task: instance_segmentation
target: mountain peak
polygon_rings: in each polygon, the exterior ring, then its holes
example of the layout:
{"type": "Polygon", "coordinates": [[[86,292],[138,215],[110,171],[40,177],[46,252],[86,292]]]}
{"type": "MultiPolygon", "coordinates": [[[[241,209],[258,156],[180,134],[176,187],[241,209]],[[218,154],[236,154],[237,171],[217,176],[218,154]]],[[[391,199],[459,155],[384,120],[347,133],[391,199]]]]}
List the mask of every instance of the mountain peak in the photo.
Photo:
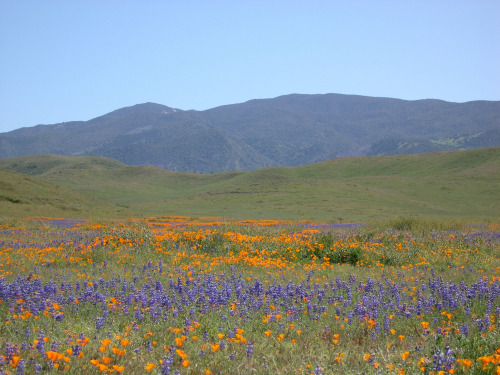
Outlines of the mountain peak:
{"type": "Polygon", "coordinates": [[[183,111],[180,109],[169,107],[164,105],[151,102],[147,102],[145,103],[137,104],[130,107],[124,107],[127,108],[131,108],[142,111],[163,112],[161,113],[167,112],[169,113],[174,112],[183,111]]]}
{"type": "Polygon", "coordinates": [[[125,115],[129,115],[137,113],[163,114],[168,114],[177,112],[181,112],[182,110],[155,103],[151,102],[145,102],[147,103],[138,104],[131,106],[126,107],[116,110],[103,116],[110,116],[117,115],[121,116],[125,115]]]}

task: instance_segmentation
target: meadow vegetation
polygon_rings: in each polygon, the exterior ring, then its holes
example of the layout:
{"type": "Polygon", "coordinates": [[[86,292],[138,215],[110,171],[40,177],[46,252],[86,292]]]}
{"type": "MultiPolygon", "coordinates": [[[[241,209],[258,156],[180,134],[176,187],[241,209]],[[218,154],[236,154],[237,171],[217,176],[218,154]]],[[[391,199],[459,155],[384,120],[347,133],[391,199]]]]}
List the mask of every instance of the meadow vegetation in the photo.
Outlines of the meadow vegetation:
{"type": "Polygon", "coordinates": [[[372,224],[273,220],[232,220],[215,217],[170,216],[141,219],[85,220],[39,217],[0,220],[0,374],[99,374],[104,373],[143,374],[500,374],[500,257],[500,226],[496,223],[471,224],[466,220],[406,217],[392,218],[372,224]]]}
{"type": "Polygon", "coordinates": [[[178,173],[151,166],[129,166],[111,159],[96,157],[74,157],[51,155],[34,156],[0,160],[0,168],[29,175],[31,184],[11,184],[12,190],[4,189],[3,181],[8,184],[13,175],[3,176],[9,172],[0,170],[0,194],[13,199],[20,199],[21,203],[0,199],[0,217],[55,216],[79,218],[94,218],[139,217],[169,215],[213,216],[243,219],[276,218],[280,219],[346,222],[376,222],[404,216],[453,220],[457,218],[474,222],[497,221],[500,208],[500,147],[413,155],[404,155],[335,159],[305,166],[267,168],[251,172],[242,171],[208,174],[178,173]],[[41,186],[53,188],[52,201],[29,200],[29,197],[39,195],[36,180],[41,186]],[[72,191],[77,204],[62,205],[53,198],[61,198],[63,189],[69,200],[72,191]],[[82,204],[86,195],[89,205],[82,204]]]}
{"type": "Polygon", "coordinates": [[[0,223],[0,374],[144,374],[500,374],[500,224],[500,147],[457,152],[339,159],[309,165],[211,174],[177,173],[150,166],[132,167],[107,158],[46,155],[0,160],[0,223]]]}

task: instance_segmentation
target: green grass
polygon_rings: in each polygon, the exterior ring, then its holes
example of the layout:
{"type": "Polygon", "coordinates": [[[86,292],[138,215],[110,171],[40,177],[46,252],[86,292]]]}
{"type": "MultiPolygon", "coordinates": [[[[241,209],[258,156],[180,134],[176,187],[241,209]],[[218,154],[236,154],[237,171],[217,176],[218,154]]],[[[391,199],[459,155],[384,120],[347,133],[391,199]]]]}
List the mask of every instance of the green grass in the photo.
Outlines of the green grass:
{"type": "Polygon", "coordinates": [[[267,218],[306,219],[324,221],[377,221],[404,216],[410,217],[461,218],[470,221],[496,220],[500,207],[500,147],[473,150],[392,156],[343,158],[304,166],[267,168],[251,172],[232,172],[209,174],[177,173],[150,166],[132,167],[110,159],[95,157],[72,157],[49,155],[0,160],[0,167],[31,175],[62,187],[127,207],[127,213],[132,216],[165,215],[215,216],[239,218],[267,218]]]}
{"type": "Polygon", "coordinates": [[[5,170],[0,170],[0,218],[13,217],[44,216],[59,217],[63,216],[70,217],[111,217],[112,215],[121,216],[126,210],[118,205],[59,186],[53,184],[49,182],[5,170]]]}

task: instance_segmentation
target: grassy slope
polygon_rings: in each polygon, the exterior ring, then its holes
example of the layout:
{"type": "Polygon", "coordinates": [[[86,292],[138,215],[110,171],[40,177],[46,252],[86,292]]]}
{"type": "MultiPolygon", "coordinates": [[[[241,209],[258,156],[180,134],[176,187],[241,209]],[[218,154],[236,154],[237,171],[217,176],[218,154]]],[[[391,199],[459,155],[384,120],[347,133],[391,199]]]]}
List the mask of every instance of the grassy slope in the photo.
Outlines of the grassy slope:
{"type": "Polygon", "coordinates": [[[39,179],[5,170],[0,170],[0,218],[11,217],[43,216],[54,217],[107,217],[125,215],[128,210],[109,202],[105,201],[70,190],[39,179]]]}
{"type": "Polygon", "coordinates": [[[239,175],[205,194],[189,198],[191,203],[200,208],[240,215],[244,212],[248,215],[289,217],[311,219],[328,219],[363,220],[400,215],[451,216],[482,216],[497,217],[500,210],[500,148],[461,152],[370,158],[359,158],[337,159],[326,162],[294,168],[271,168],[239,175]]]}
{"type": "Polygon", "coordinates": [[[252,172],[232,172],[206,175],[177,173],[153,167],[129,167],[109,159],[90,157],[81,158],[57,156],[30,157],[0,160],[0,167],[22,171],[30,163],[39,167],[31,167],[32,174],[59,185],[130,207],[138,215],[210,215],[243,218],[281,218],[327,220],[371,220],[405,215],[438,216],[498,219],[500,206],[500,147],[465,151],[391,156],[336,159],[307,166],[267,168],[252,172]]]}

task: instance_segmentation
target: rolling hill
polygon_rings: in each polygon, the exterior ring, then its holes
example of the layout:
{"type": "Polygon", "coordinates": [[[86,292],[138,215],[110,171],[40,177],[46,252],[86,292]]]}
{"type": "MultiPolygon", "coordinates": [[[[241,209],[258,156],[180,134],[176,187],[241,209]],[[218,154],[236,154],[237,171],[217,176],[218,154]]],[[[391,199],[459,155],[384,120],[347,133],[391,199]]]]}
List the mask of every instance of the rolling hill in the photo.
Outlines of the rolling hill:
{"type": "MultiPolygon", "coordinates": [[[[173,172],[152,166],[129,166],[112,159],[91,156],[78,157],[51,155],[20,157],[0,160],[1,173],[23,173],[29,175],[33,184],[39,181],[78,194],[109,203],[109,207],[121,207],[123,215],[140,216],[182,215],[197,216],[216,216],[238,218],[280,218],[334,221],[362,221],[382,219],[397,216],[421,216],[499,219],[500,207],[500,147],[469,150],[406,155],[342,158],[302,166],[265,168],[255,171],[241,171],[206,174],[173,172]]],[[[0,184],[0,195],[7,196],[13,206],[12,199],[24,200],[27,192],[10,193],[0,184]]],[[[69,216],[72,212],[64,211],[69,216]]]]}
{"type": "Polygon", "coordinates": [[[293,94],[270,99],[251,100],[244,103],[223,106],[204,111],[185,111],[153,103],[146,103],[120,109],[92,120],[22,128],[6,133],[0,133],[0,157],[5,158],[41,154],[73,155],[77,156],[90,155],[110,157],[131,165],[152,165],[175,171],[209,173],[239,170],[250,171],[272,166],[293,166],[309,164],[340,157],[355,156],[423,153],[425,152],[500,146],[500,102],[476,101],[464,103],[453,103],[437,100],[408,101],[396,99],[334,94],[314,95],[293,94]]]}
{"type": "Polygon", "coordinates": [[[9,171],[0,169],[0,220],[9,217],[26,217],[37,216],[60,217],[82,218],[105,217],[117,217],[125,214],[128,210],[124,207],[120,207],[119,205],[65,188],[58,186],[46,181],[9,171]]]}

